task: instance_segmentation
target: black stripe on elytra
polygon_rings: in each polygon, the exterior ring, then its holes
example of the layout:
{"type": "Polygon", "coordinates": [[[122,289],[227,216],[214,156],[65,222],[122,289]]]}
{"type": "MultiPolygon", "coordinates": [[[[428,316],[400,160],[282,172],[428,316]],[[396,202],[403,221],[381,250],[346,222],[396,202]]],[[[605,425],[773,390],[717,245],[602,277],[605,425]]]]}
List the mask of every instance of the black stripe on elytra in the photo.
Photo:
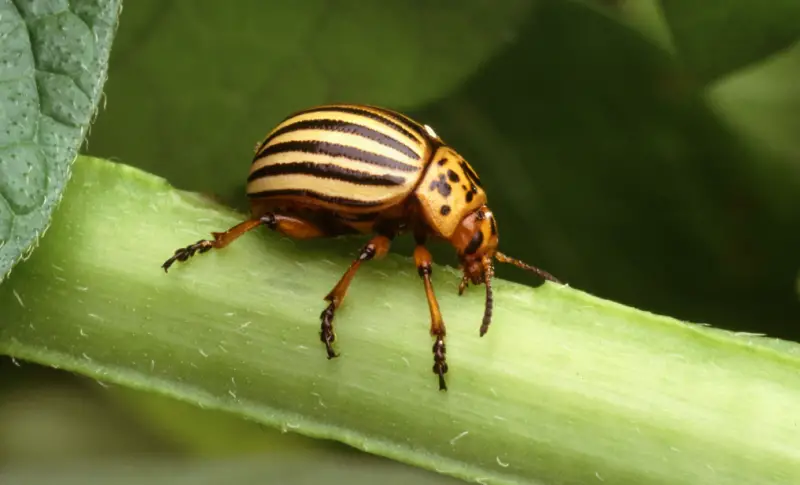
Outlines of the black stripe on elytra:
{"type": "Polygon", "coordinates": [[[277,130],[268,137],[267,143],[277,137],[284,134],[307,129],[314,129],[353,134],[366,138],[393,149],[415,160],[419,160],[420,156],[410,147],[394,138],[375,130],[365,126],[346,121],[333,119],[314,119],[310,120],[304,120],[289,124],[277,130]]]}
{"type": "Polygon", "coordinates": [[[308,197],[320,201],[348,207],[372,207],[381,205],[382,201],[364,201],[342,197],[325,195],[314,191],[302,189],[276,189],[272,190],[267,190],[258,192],[248,193],[247,197],[253,199],[261,198],[294,196],[297,197],[308,197]]]}
{"type": "Polygon", "coordinates": [[[381,108],[377,108],[383,112],[390,116],[397,118],[411,127],[426,140],[432,140],[434,139],[422,125],[409,117],[402,113],[397,112],[381,108]]]}
{"type": "Polygon", "coordinates": [[[307,161],[265,165],[252,172],[248,177],[248,182],[264,177],[293,174],[305,175],[354,183],[363,185],[386,186],[397,186],[405,183],[405,178],[389,174],[373,174],[330,163],[318,163],[307,161]]]}
{"type": "Polygon", "coordinates": [[[389,157],[356,148],[351,146],[327,142],[311,140],[301,140],[299,141],[290,141],[273,144],[266,147],[262,150],[256,158],[257,159],[280,153],[295,152],[319,154],[335,157],[343,157],[378,166],[408,172],[414,172],[418,170],[416,166],[404,163],[389,157]]]}
{"type": "MultiPolygon", "coordinates": [[[[381,108],[371,107],[381,114],[356,106],[322,106],[302,111],[292,116],[303,114],[318,112],[340,112],[352,114],[365,117],[389,127],[401,133],[412,140],[416,140],[416,137],[407,129],[396,121],[397,117],[396,113],[381,108]]],[[[426,140],[430,138],[422,128],[413,123],[408,123],[408,127],[424,140],[426,140]]]]}

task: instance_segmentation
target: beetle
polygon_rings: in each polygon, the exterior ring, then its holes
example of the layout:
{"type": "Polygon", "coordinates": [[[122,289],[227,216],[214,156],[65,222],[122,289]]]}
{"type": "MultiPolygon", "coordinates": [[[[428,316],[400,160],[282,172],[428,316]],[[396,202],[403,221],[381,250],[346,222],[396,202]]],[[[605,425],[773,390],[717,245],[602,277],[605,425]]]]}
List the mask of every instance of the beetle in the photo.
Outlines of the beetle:
{"type": "Polygon", "coordinates": [[[352,234],[373,235],[324,300],[328,302],[321,314],[320,338],[330,359],[339,356],[334,350],[334,316],[344,299],[351,281],[362,263],[386,255],[395,236],[412,233],[416,243],[413,255],[418,273],[423,282],[431,319],[429,332],[433,338],[433,372],[438,376],[439,390],[446,390],[445,326],[432,285],[432,257],[425,245],[428,239],[445,240],[455,248],[463,274],[458,290],[460,296],[469,284],[486,286],[484,315],[479,333],[484,336],[491,323],[493,304],[492,282],[495,260],[522,268],[554,282],[559,280],[544,271],[498,251],[498,227],[479,177],[467,161],[437,135],[432,128],[391,109],[359,104],[329,104],[310,108],[290,115],[277,125],[256,147],[245,190],[250,204],[251,217],[224,232],[212,232],[213,240],[202,240],[176,251],[162,266],[166,272],[175,261],[185,261],[195,254],[223,248],[250,230],[263,226],[296,240],[352,234]]]}

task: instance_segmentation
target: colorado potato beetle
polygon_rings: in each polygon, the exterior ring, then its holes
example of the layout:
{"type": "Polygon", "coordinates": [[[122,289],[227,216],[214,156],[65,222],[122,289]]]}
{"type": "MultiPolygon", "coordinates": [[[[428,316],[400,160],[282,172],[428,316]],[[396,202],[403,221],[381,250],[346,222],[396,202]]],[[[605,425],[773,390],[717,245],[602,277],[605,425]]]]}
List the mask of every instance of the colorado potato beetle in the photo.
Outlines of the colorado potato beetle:
{"type": "Polygon", "coordinates": [[[325,299],[328,303],[321,314],[320,340],[325,346],[329,360],[337,355],[334,350],[334,316],[344,299],[351,280],[362,263],[386,255],[393,238],[409,231],[415,238],[414,260],[425,291],[431,316],[430,333],[433,338],[433,371],[438,377],[440,390],[446,390],[445,326],[432,286],[432,256],[425,246],[428,238],[448,241],[456,250],[463,273],[458,292],[462,294],[469,283],[486,286],[485,310],[479,332],[482,337],[489,328],[493,309],[492,282],[495,261],[511,264],[557,282],[549,273],[498,252],[498,228],[479,177],[465,159],[440,139],[432,129],[392,110],[367,105],[337,104],[319,106],[298,112],[284,119],[257,145],[247,181],[246,193],[250,203],[251,218],[221,233],[212,233],[214,240],[201,240],[177,251],[162,266],[166,272],[175,261],[185,261],[196,253],[223,248],[247,232],[262,225],[292,238],[303,239],[354,234],[373,235],[325,299]]]}

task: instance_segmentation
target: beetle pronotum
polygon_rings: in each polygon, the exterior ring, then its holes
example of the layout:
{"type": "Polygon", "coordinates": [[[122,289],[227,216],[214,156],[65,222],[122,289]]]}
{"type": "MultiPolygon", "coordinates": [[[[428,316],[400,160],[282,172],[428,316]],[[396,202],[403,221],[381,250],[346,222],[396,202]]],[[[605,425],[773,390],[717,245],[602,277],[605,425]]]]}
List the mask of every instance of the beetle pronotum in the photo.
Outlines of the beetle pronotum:
{"type": "Polygon", "coordinates": [[[486,285],[485,311],[480,329],[481,337],[488,331],[492,316],[493,300],[491,283],[494,272],[494,260],[515,265],[553,281],[558,281],[546,272],[499,252],[497,224],[478,176],[466,160],[439,138],[431,128],[392,110],[364,105],[338,104],[314,107],[291,115],[276,126],[256,148],[246,189],[251,208],[251,218],[221,233],[212,233],[214,240],[203,240],[176,251],[162,266],[166,272],[175,261],[185,261],[196,253],[223,248],[245,233],[262,225],[292,238],[303,239],[358,233],[373,235],[325,299],[329,303],[321,314],[320,338],[330,359],[337,356],[333,348],[335,311],[342,304],[351,281],[362,262],[384,256],[397,235],[410,231],[415,239],[414,261],[423,283],[431,315],[430,332],[433,338],[434,372],[438,377],[440,390],[446,390],[445,327],[431,282],[432,258],[425,245],[429,238],[447,240],[457,251],[463,273],[459,288],[460,295],[469,283],[486,285]]]}

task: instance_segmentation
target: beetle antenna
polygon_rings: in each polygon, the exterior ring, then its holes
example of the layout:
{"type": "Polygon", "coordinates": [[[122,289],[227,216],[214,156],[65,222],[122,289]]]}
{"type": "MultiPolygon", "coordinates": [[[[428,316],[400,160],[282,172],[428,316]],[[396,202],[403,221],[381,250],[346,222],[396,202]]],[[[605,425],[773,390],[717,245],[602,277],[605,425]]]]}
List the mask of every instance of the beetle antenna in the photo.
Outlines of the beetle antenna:
{"type": "Polygon", "coordinates": [[[495,257],[499,262],[511,264],[525,270],[530,271],[542,277],[543,278],[562,285],[562,282],[547,272],[539,268],[530,265],[518,259],[510,257],[498,251],[495,253],[495,257]]]}
{"type": "Polygon", "coordinates": [[[486,296],[484,317],[480,329],[480,337],[484,336],[488,329],[491,322],[493,307],[493,293],[491,283],[494,273],[494,269],[490,258],[485,258],[483,262],[484,268],[484,281],[486,289],[486,296]]]}

